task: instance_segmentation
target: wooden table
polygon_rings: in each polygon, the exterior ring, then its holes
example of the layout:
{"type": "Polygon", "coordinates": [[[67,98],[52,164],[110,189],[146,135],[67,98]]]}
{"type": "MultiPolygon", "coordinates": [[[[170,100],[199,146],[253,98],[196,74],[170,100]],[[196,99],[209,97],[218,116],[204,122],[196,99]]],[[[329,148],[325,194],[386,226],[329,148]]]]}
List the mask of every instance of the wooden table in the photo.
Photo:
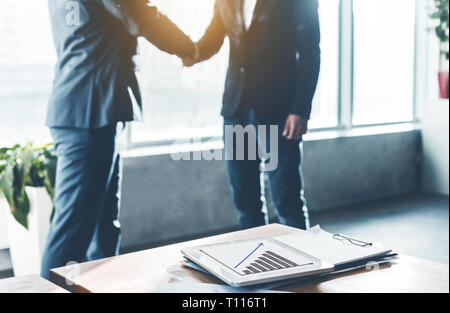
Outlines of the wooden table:
{"type": "MultiPolygon", "coordinates": [[[[74,269],[65,267],[52,270],[50,276],[52,282],[73,292],[152,292],[157,290],[173,276],[167,272],[168,268],[179,263],[183,259],[179,249],[185,247],[239,239],[248,239],[291,234],[299,230],[278,224],[273,224],[248,230],[235,232],[128,254],[111,258],[79,264],[79,275],[73,276],[74,269]],[[71,286],[66,286],[66,281],[71,282],[71,286]]],[[[344,274],[312,279],[291,286],[283,287],[284,291],[318,293],[355,292],[449,292],[449,266],[430,261],[402,255],[390,264],[381,266],[379,270],[359,270],[344,274]]],[[[219,283],[216,279],[209,276],[190,269],[181,269],[184,273],[201,281],[219,283]]]]}
{"type": "Polygon", "coordinates": [[[0,293],[68,293],[68,291],[54,284],[49,281],[44,279],[37,275],[32,275],[30,276],[26,276],[10,278],[0,280],[0,293]]]}

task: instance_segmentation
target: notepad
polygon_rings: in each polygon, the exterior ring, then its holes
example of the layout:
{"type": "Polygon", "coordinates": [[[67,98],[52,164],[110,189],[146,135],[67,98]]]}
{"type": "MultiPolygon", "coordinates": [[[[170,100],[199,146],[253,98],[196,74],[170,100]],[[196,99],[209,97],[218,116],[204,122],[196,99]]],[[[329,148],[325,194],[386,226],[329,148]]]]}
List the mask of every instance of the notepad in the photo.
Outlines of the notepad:
{"type": "Polygon", "coordinates": [[[336,235],[326,232],[318,225],[306,231],[298,231],[297,233],[288,235],[273,238],[287,245],[335,265],[335,266],[344,265],[348,263],[364,260],[384,255],[389,253],[393,250],[384,247],[380,244],[360,245],[354,244],[349,241],[336,239],[336,235]]]}

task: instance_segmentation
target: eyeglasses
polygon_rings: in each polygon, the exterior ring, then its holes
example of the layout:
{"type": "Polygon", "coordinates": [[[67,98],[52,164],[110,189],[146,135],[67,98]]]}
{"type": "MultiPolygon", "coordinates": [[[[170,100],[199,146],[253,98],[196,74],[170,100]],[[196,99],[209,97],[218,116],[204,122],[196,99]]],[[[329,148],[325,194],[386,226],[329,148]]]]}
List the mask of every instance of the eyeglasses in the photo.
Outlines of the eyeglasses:
{"type": "Polygon", "coordinates": [[[372,246],[372,243],[368,242],[366,242],[353,238],[343,235],[339,234],[335,234],[332,238],[340,241],[344,243],[346,242],[360,247],[365,247],[372,246]]]}

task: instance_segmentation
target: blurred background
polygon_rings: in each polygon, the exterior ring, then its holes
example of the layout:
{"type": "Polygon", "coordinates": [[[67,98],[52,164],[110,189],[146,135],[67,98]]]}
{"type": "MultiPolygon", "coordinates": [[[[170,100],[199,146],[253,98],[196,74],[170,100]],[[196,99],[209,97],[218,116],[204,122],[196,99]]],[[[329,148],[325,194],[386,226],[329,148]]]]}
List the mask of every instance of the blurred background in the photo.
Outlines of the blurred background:
{"type": "MultiPolygon", "coordinates": [[[[440,57],[441,44],[433,31],[435,21],[429,16],[435,2],[424,0],[319,0],[322,38],[322,67],[319,84],[313,105],[312,132],[306,137],[304,171],[312,225],[319,224],[328,230],[382,241],[407,254],[448,263],[448,197],[449,191],[448,100],[439,93],[438,72],[448,72],[448,62],[440,57]]],[[[128,252],[236,229],[236,218],[229,191],[224,164],[219,161],[173,161],[169,153],[221,146],[222,119],[219,114],[227,65],[228,42],[218,56],[192,69],[184,69],[176,57],[166,55],[142,40],[139,44],[139,54],[136,58],[144,100],[144,120],[140,123],[129,124],[122,140],[124,163],[121,215],[123,231],[122,252],[128,252]],[[201,138],[205,145],[190,144],[191,138],[201,138]],[[172,143],[185,139],[185,144],[178,146],[172,143]]],[[[17,144],[51,142],[45,123],[46,108],[56,60],[45,0],[0,1],[0,148],[17,144]]],[[[194,39],[200,38],[212,18],[214,0],[153,0],[158,7],[194,39]]],[[[4,204],[0,211],[0,275],[13,275],[13,264],[9,249],[13,240],[8,226],[10,215],[4,204]]],[[[269,196],[266,207],[272,210],[269,196]]]]}

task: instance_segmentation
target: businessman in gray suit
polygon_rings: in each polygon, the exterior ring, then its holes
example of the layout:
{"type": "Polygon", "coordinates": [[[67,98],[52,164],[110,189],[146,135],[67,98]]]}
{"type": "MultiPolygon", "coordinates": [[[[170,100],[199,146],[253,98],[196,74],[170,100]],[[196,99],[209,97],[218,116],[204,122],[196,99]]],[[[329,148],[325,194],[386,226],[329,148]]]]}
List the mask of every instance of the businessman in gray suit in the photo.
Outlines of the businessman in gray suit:
{"type": "Polygon", "coordinates": [[[196,58],[198,50],[195,44],[167,18],[145,0],[48,0],[51,22],[58,59],[52,93],[49,101],[47,123],[50,128],[58,158],[54,205],[55,209],[43,257],[41,275],[48,279],[50,269],[63,266],[70,262],[80,262],[113,256],[118,253],[120,237],[119,211],[120,161],[116,140],[119,126],[127,121],[131,121],[141,106],[141,99],[132,59],[136,53],[137,37],[142,36],[163,51],[184,58],[196,58]]]}

